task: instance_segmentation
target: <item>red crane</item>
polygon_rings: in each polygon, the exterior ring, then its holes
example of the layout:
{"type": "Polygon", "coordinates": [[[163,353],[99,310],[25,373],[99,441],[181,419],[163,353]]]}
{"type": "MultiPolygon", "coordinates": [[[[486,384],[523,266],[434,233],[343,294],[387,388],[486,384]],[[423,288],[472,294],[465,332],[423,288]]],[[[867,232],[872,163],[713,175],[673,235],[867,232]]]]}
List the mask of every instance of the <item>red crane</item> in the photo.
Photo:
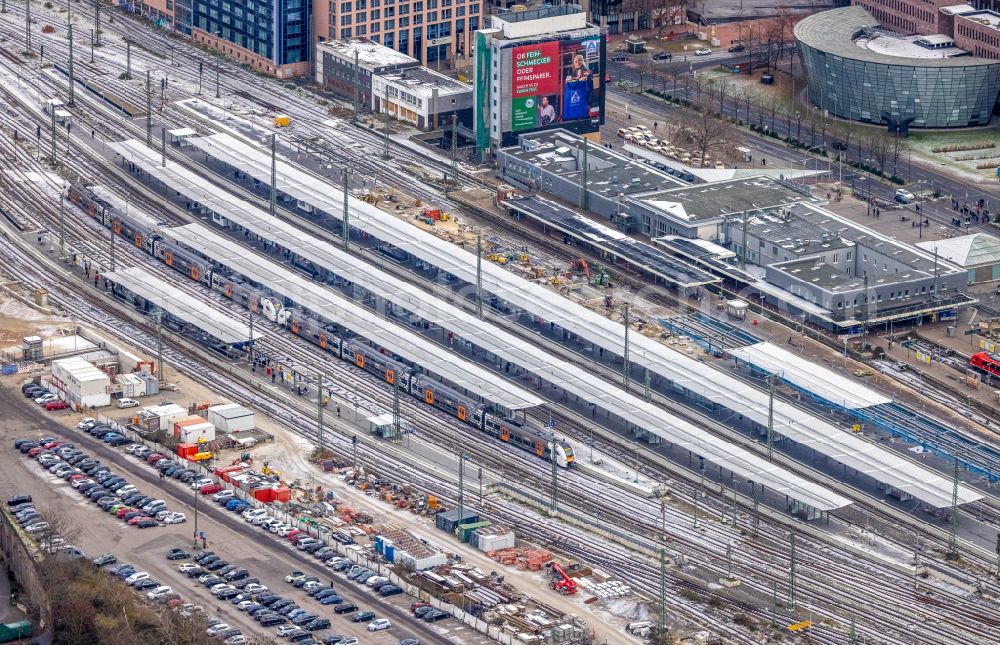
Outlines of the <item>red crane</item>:
{"type": "Polygon", "coordinates": [[[571,578],[559,564],[553,561],[548,564],[551,574],[550,587],[555,590],[564,595],[574,594],[577,590],[577,582],[571,578]]]}

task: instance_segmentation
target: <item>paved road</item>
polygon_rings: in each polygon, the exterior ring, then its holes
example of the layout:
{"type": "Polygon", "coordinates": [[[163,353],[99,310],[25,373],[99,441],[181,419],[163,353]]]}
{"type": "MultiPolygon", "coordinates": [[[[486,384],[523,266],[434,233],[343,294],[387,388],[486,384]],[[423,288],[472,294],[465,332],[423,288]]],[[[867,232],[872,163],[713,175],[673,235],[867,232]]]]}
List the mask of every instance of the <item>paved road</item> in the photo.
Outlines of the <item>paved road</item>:
{"type": "MultiPolygon", "coordinates": [[[[928,208],[924,213],[950,226],[953,212],[948,197],[953,196],[961,202],[975,203],[982,199],[989,210],[1000,213],[1000,184],[991,182],[977,183],[967,181],[935,167],[921,163],[912,163],[904,156],[897,165],[895,173],[909,179],[909,185],[929,191],[938,190],[946,197],[936,205],[928,208]]],[[[647,111],[662,122],[678,107],[669,107],[654,97],[625,90],[613,83],[608,87],[608,104],[618,109],[608,109],[609,117],[623,114],[623,108],[628,104],[630,111],[639,108],[647,111]]],[[[782,136],[801,133],[802,139],[819,145],[826,144],[829,157],[820,159],[808,154],[807,168],[830,168],[837,174],[835,161],[837,152],[828,145],[832,142],[829,131],[825,142],[821,140],[821,133],[810,135],[807,123],[789,122],[779,117],[775,123],[775,131],[782,136]]],[[[758,158],[768,158],[770,167],[779,159],[798,166],[807,155],[803,152],[791,149],[772,138],[766,138],[746,132],[743,136],[758,158]]],[[[688,74],[727,63],[746,61],[746,54],[731,54],[720,52],[704,57],[689,56],[687,72],[677,65],[677,61],[654,64],[654,69],[661,72],[688,74]]],[[[644,72],[640,68],[609,61],[609,70],[614,78],[639,85],[641,77],[644,87],[659,87],[663,80],[644,72]]],[[[879,182],[872,182],[872,193],[882,201],[892,202],[896,187],[879,182]]],[[[855,139],[847,150],[841,152],[845,159],[858,160],[871,156],[855,139]]],[[[680,96],[685,96],[683,81],[678,82],[675,93],[673,81],[667,81],[667,90],[680,96]]],[[[724,109],[729,116],[736,117],[738,108],[731,99],[724,109]]],[[[788,59],[784,59],[778,66],[787,79],[788,59]]],[[[853,175],[867,182],[867,174],[854,172],[844,172],[845,176],[853,175]]],[[[805,88],[805,79],[796,78],[800,87],[805,88]]],[[[638,62],[641,56],[633,56],[631,62],[638,62]]],[[[983,228],[973,223],[969,229],[983,228]]],[[[798,74],[799,64],[796,60],[794,68],[798,74]]],[[[694,89],[688,87],[694,98],[694,89]]]]}
{"type": "MultiPolygon", "coordinates": [[[[177,572],[175,564],[164,560],[166,551],[174,547],[191,548],[194,492],[175,480],[159,480],[155,470],[84,433],[68,428],[60,423],[76,423],[82,415],[59,412],[48,415],[20,396],[17,377],[5,379],[0,388],[0,404],[6,415],[0,434],[6,467],[0,470],[0,495],[23,490],[33,495],[37,506],[68,514],[78,520],[82,531],[77,543],[90,557],[109,551],[178,591],[186,601],[203,605],[210,612],[221,606],[224,621],[248,633],[264,631],[257,623],[228,604],[214,598],[204,587],[177,572]],[[102,512],[67,484],[12,448],[14,438],[46,435],[64,438],[96,457],[144,491],[166,500],[170,509],[185,512],[188,523],[142,530],[130,527],[102,512]]],[[[412,599],[404,595],[385,599],[346,580],[295,549],[289,543],[248,525],[236,515],[200,498],[199,529],[205,531],[211,549],[231,563],[243,565],[273,591],[332,621],[332,627],[319,635],[334,633],[358,636],[361,642],[385,645],[410,636],[434,644],[476,642],[483,636],[451,619],[430,625],[414,620],[407,608],[412,599]],[[341,595],[348,601],[392,620],[394,627],[389,631],[371,635],[345,617],[334,613],[331,607],[323,607],[283,581],[285,574],[297,569],[319,577],[326,584],[332,579],[341,595]]]]}

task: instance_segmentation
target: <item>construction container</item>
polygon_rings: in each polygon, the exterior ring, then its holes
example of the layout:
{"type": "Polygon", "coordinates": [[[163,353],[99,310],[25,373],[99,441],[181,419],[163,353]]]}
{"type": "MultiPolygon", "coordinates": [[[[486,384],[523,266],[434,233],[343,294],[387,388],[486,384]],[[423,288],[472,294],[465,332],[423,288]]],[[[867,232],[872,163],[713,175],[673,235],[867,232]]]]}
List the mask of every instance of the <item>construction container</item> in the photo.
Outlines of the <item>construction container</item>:
{"type": "Polygon", "coordinates": [[[385,559],[389,562],[395,562],[395,547],[391,544],[386,544],[384,550],[384,555],[385,559]]]}
{"type": "Polygon", "coordinates": [[[469,541],[469,545],[481,551],[498,551],[504,549],[513,548],[515,544],[515,535],[513,530],[507,527],[500,525],[492,525],[476,529],[470,534],[469,541]]]}
{"type": "Polygon", "coordinates": [[[282,485],[274,489],[274,501],[285,503],[289,502],[291,499],[291,490],[286,486],[282,485]]]}
{"type": "Polygon", "coordinates": [[[467,524],[479,521],[479,516],[475,513],[465,509],[460,516],[458,510],[439,513],[435,516],[435,524],[437,528],[448,533],[454,534],[459,524],[467,524]]]}
{"type": "Polygon", "coordinates": [[[255,413],[250,409],[234,403],[209,406],[207,420],[217,427],[222,434],[255,429],[255,413]]]}
{"type": "Polygon", "coordinates": [[[179,443],[177,446],[177,455],[183,458],[187,458],[195,454],[200,450],[197,444],[189,443],[179,443]]]}
{"type": "Polygon", "coordinates": [[[381,554],[385,553],[384,552],[385,538],[380,535],[376,535],[374,539],[374,544],[376,553],[381,554]]]}
{"type": "Polygon", "coordinates": [[[163,431],[171,430],[175,421],[188,416],[187,410],[179,405],[173,404],[165,404],[167,405],[149,406],[144,408],[138,413],[140,426],[149,431],[154,431],[158,430],[163,431]]]}
{"type": "Polygon", "coordinates": [[[265,487],[263,488],[255,488],[250,491],[253,497],[260,502],[269,503],[274,501],[275,488],[271,487],[265,487]]]}
{"type": "Polygon", "coordinates": [[[203,421],[199,424],[195,424],[182,428],[178,440],[191,443],[196,442],[209,442],[215,440],[215,426],[207,422],[203,421]]]}
{"type": "Polygon", "coordinates": [[[472,532],[478,529],[488,527],[493,523],[487,520],[482,521],[478,521],[460,524],[457,528],[457,533],[461,542],[465,543],[469,542],[470,536],[472,532]]]}

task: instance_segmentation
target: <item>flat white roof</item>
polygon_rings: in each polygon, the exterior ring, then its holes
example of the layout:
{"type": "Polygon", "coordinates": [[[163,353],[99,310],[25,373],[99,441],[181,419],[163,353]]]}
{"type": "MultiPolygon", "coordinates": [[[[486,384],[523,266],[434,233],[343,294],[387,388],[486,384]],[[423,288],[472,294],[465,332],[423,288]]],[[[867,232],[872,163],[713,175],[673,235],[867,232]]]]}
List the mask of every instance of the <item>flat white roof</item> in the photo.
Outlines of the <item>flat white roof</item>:
{"type": "Polygon", "coordinates": [[[729,350],[729,354],[768,373],[773,374],[803,390],[811,392],[825,401],[851,409],[860,409],[892,402],[892,399],[859,382],[844,376],[826,367],[804,359],[800,356],[770,342],[762,342],[729,350]]]}
{"type": "MultiPolygon", "coordinates": [[[[193,301],[191,296],[142,268],[132,267],[102,274],[107,279],[138,295],[169,314],[209,334],[214,338],[226,344],[244,343],[250,340],[250,328],[221,311],[202,302],[193,301]]],[[[256,341],[265,335],[255,329],[253,334],[256,341]]]]}
{"type": "Polygon", "coordinates": [[[356,52],[358,56],[358,64],[363,66],[379,67],[419,63],[416,59],[396,50],[368,40],[330,40],[316,44],[318,48],[329,52],[352,63],[356,52]]]}
{"type": "Polygon", "coordinates": [[[948,43],[953,42],[950,38],[938,34],[926,36],[919,35],[907,36],[881,34],[877,37],[871,38],[864,37],[856,39],[855,44],[860,48],[868,50],[875,54],[913,59],[932,59],[951,58],[969,53],[964,50],[948,43]],[[935,46],[934,48],[922,46],[919,41],[935,46]]]}
{"type": "MultiPolygon", "coordinates": [[[[775,404],[775,428],[780,434],[906,492],[935,507],[951,506],[952,480],[794,406],[781,402],[775,404]]],[[[763,427],[767,425],[768,394],[724,372],[682,354],[640,334],[630,334],[630,360],[708,400],[745,415],[763,427]]],[[[624,352],[624,336],[622,326],[537,284],[486,261],[482,265],[483,289],[517,309],[529,312],[619,356],[624,352]]],[[[351,225],[472,285],[476,282],[475,255],[358,199],[350,198],[351,225]]],[[[342,189],[292,163],[278,159],[277,189],[335,217],[342,212],[342,189]]],[[[270,182],[270,157],[262,149],[226,133],[192,141],[212,156],[264,182],[270,182]]],[[[982,496],[964,485],[959,492],[960,503],[972,502],[982,496]]],[[[149,150],[146,165],[159,169],[159,155],[149,150]]]]}

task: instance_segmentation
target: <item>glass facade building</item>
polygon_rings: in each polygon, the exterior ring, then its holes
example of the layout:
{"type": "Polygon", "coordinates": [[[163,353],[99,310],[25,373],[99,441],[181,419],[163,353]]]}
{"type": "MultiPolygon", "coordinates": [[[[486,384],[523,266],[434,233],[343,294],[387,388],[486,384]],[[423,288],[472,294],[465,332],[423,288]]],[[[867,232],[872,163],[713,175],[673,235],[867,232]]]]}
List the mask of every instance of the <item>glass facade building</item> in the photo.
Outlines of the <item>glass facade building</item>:
{"type": "Polygon", "coordinates": [[[309,61],[310,33],[312,9],[312,0],[190,0],[190,27],[226,41],[255,55],[270,61],[277,67],[309,61]]]}
{"type": "Polygon", "coordinates": [[[813,104],[841,118],[872,123],[886,123],[887,117],[899,121],[910,120],[910,127],[939,128],[981,126],[989,123],[1000,89],[1000,61],[964,55],[948,57],[889,55],[868,50],[855,42],[877,25],[877,21],[861,7],[849,7],[819,13],[797,22],[794,31],[802,63],[808,75],[809,98],[813,104]]]}

